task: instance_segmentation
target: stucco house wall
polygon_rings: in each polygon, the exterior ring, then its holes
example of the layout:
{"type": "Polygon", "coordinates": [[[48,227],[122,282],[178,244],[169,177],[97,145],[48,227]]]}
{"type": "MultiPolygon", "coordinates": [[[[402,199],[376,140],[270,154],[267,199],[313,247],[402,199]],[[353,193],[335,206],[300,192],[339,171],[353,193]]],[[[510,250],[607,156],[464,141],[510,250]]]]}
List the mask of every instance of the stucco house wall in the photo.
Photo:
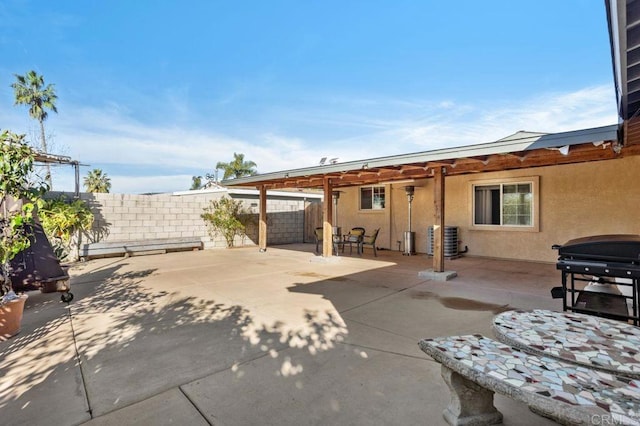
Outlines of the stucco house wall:
{"type": "MultiPolygon", "coordinates": [[[[553,262],[557,259],[557,251],[551,249],[552,244],[561,244],[571,239],[590,235],[609,234],[640,234],[640,155],[620,159],[506,171],[445,177],[445,225],[459,227],[460,248],[469,247],[467,255],[497,258],[553,262]],[[504,230],[490,230],[472,229],[472,181],[501,180],[521,177],[538,177],[538,229],[504,230]]],[[[338,221],[344,232],[355,226],[364,226],[368,233],[378,227],[382,228],[377,246],[398,251],[398,244],[408,226],[408,203],[404,188],[407,184],[415,186],[415,194],[412,206],[412,230],[416,232],[416,250],[420,253],[426,253],[427,241],[427,227],[432,224],[434,214],[433,179],[385,185],[386,205],[384,210],[369,212],[359,211],[359,188],[343,188],[338,207],[338,221]]]]}

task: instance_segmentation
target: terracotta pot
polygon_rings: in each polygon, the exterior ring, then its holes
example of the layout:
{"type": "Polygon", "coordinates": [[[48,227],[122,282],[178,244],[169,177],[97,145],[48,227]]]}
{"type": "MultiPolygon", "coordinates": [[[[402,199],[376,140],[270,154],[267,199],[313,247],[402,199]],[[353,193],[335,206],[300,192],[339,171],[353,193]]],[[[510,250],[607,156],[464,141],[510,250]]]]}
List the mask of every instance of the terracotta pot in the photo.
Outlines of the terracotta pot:
{"type": "Polygon", "coordinates": [[[0,341],[4,341],[14,336],[20,332],[22,317],[23,315],[24,305],[28,297],[26,294],[21,294],[19,298],[11,301],[4,304],[0,305],[0,341]]]}

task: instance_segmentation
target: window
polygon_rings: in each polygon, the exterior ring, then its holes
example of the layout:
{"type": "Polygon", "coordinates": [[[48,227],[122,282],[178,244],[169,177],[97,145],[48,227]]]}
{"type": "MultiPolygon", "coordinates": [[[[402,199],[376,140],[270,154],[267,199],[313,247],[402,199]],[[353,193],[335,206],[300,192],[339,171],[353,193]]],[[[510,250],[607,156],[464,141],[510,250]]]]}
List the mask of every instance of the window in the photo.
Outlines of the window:
{"type": "Polygon", "coordinates": [[[535,211],[536,203],[536,195],[534,191],[537,186],[537,179],[533,181],[499,182],[473,185],[473,225],[481,227],[489,226],[537,228],[535,211]]]}
{"type": "Polygon", "coordinates": [[[373,186],[371,187],[364,187],[360,188],[360,210],[380,210],[385,208],[385,186],[373,186]]]}

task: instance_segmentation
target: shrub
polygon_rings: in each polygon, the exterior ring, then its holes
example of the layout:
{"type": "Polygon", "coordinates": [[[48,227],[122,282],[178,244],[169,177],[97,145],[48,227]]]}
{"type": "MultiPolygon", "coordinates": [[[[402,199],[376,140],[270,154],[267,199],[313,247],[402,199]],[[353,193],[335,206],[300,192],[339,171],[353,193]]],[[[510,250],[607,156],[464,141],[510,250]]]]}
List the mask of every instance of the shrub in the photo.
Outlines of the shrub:
{"type": "Polygon", "coordinates": [[[39,217],[45,232],[54,249],[55,254],[59,259],[63,259],[69,255],[72,238],[78,232],[87,231],[91,229],[94,218],[93,214],[85,202],[81,200],[68,201],[64,196],[59,198],[45,201],[39,211],[39,217]]]}
{"type": "Polygon", "coordinates": [[[236,236],[246,237],[246,229],[249,224],[255,221],[255,215],[248,210],[244,208],[241,201],[236,201],[228,197],[224,196],[218,200],[212,200],[209,207],[205,208],[201,218],[205,221],[211,237],[222,236],[225,240],[228,248],[234,247],[234,240],[236,236]]]}

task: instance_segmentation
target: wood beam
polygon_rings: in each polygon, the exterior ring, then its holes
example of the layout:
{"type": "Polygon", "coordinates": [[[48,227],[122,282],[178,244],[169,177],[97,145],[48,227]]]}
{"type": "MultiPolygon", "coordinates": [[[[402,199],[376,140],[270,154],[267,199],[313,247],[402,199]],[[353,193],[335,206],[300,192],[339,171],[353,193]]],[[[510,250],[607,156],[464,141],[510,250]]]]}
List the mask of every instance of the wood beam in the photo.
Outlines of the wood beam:
{"type": "Polygon", "coordinates": [[[450,166],[454,163],[455,160],[451,159],[453,160],[448,160],[428,161],[426,165],[426,166],[430,168],[434,168],[450,166]]]}
{"type": "Polygon", "coordinates": [[[640,144],[633,144],[633,145],[622,147],[621,152],[621,156],[623,157],[636,155],[640,155],[640,144]]]}
{"type": "Polygon", "coordinates": [[[333,196],[332,198],[333,187],[331,178],[326,177],[324,180],[323,189],[324,194],[323,207],[323,257],[327,257],[332,256],[333,252],[333,196]]]}
{"type": "Polygon", "coordinates": [[[487,165],[489,161],[489,157],[487,156],[481,156],[479,157],[467,157],[456,160],[458,164],[470,162],[481,163],[484,165],[487,165]]]}
{"type": "Polygon", "coordinates": [[[623,140],[625,146],[636,145],[640,144],[640,117],[634,117],[625,121],[623,130],[624,138],[624,142],[623,140]]]}
{"type": "Polygon", "coordinates": [[[506,153],[504,154],[499,154],[502,155],[502,156],[514,158],[522,162],[527,158],[527,154],[521,153],[506,153]]]}
{"type": "Polygon", "coordinates": [[[434,234],[433,257],[433,268],[434,272],[444,272],[444,220],[445,214],[444,210],[445,192],[444,168],[439,167],[434,169],[434,234]]]}
{"type": "Polygon", "coordinates": [[[267,190],[265,185],[261,185],[259,188],[259,252],[266,252],[267,248],[267,190]]]}
{"type": "Polygon", "coordinates": [[[600,147],[596,147],[591,144],[586,144],[579,146],[573,146],[569,155],[563,155],[558,151],[544,149],[534,150],[527,153],[526,156],[506,155],[492,156],[486,165],[481,162],[459,162],[455,169],[449,170],[449,174],[461,174],[479,172],[485,172],[538,167],[564,164],[606,160],[614,159],[620,157],[612,149],[608,147],[604,149],[600,147]]]}
{"type": "Polygon", "coordinates": [[[461,158],[454,160],[440,160],[422,163],[413,163],[400,166],[387,166],[383,167],[353,170],[328,174],[320,174],[270,180],[259,183],[270,189],[299,188],[323,188],[326,179],[332,179],[332,189],[344,187],[376,184],[380,182],[404,179],[421,179],[430,178],[434,176],[432,171],[446,166],[446,175],[455,175],[527,168],[613,159],[625,156],[640,154],[640,133],[638,143],[630,143],[622,147],[622,151],[612,149],[617,141],[605,141],[605,145],[595,146],[590,143],[579,145],[573,145],[568,155],[562,155],[558,150],[539,149],[514,153],[461,158]]]}
{"type": "Polygon", "coordinates": [[[406,172],[417,170],[415,171],[420,171],[424,172],[424,165],[407,164],[402,166],[401,169],[403,172],[404,173],[408,173],[406,172]]]}

